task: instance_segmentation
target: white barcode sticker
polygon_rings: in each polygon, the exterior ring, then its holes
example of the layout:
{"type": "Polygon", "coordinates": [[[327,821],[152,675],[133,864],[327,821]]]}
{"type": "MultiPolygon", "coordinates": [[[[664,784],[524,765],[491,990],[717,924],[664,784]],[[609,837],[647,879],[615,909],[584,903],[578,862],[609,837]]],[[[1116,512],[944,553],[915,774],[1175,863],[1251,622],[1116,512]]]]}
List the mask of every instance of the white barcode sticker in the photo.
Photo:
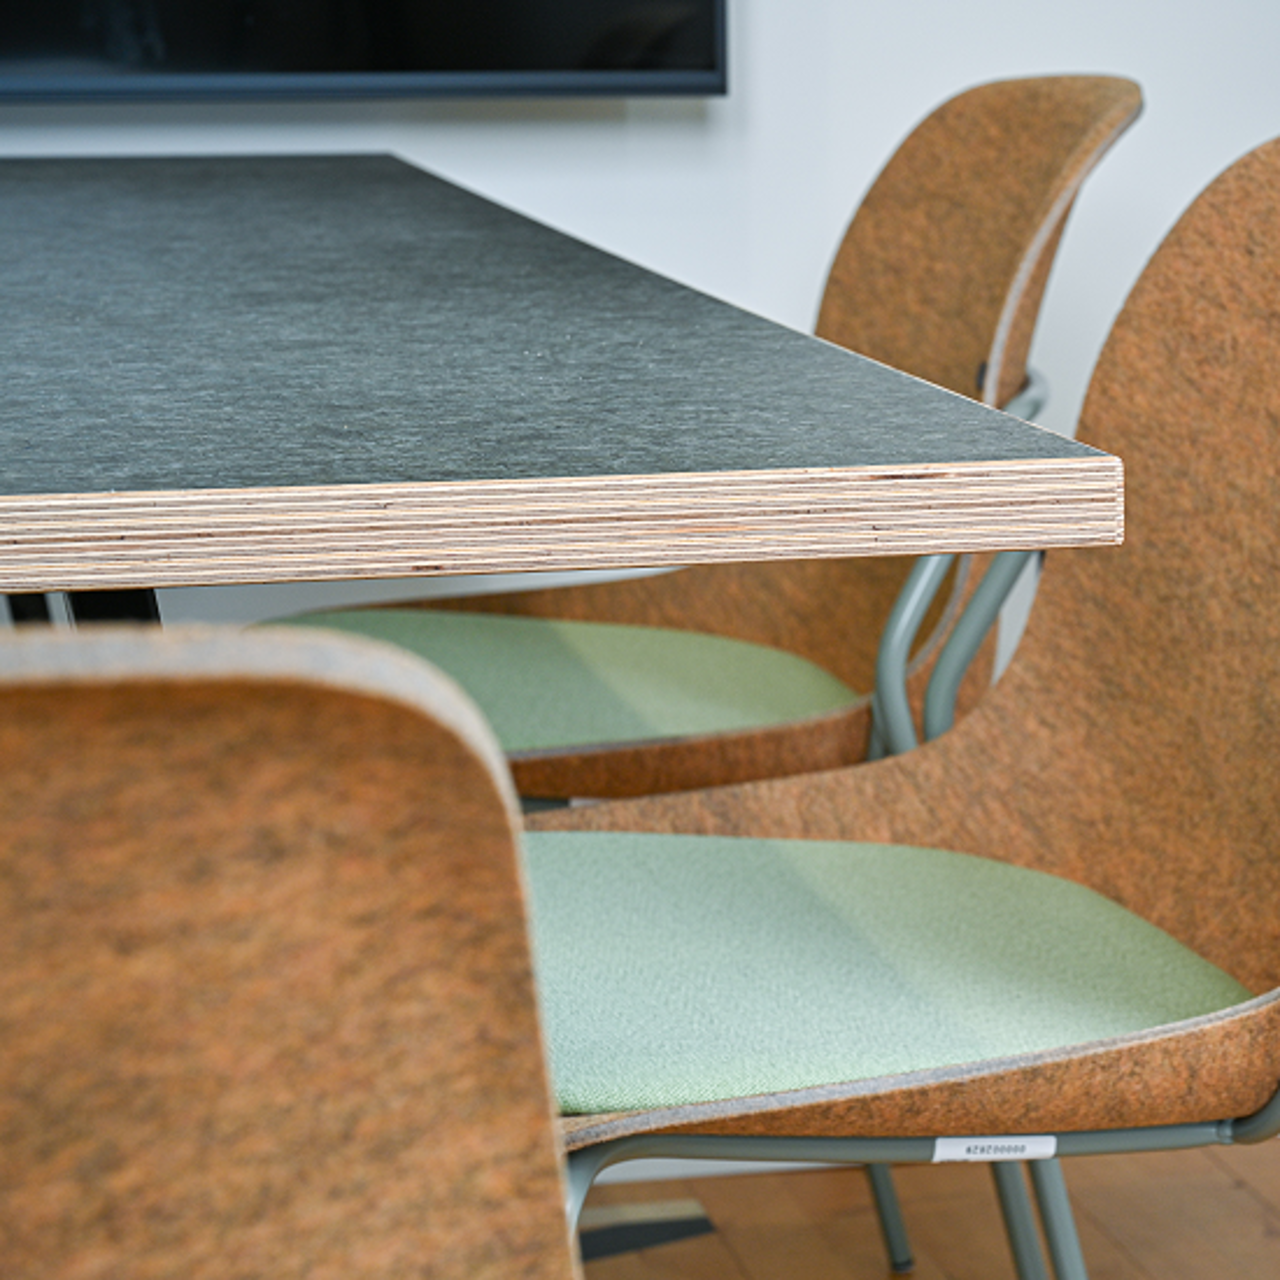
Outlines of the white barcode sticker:
{"type": "Polygon", "coordinates": [[[936,1139],[933,1162],[984,1162],[1038,1160],[1053,1158],[1056,1153],[1056,1136],[1043,1136],[940,1138],[936,1139]]]}

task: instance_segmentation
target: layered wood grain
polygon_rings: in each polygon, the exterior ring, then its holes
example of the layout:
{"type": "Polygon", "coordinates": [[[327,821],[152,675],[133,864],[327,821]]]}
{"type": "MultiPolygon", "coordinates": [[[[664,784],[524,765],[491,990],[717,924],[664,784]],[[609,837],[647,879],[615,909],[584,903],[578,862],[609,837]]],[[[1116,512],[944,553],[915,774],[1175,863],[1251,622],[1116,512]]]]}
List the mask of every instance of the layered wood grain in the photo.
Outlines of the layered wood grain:
{"type": "Polygon", "coordinates": [[[15,497],[0,497],[0,590],[29,590],[188,585],[667,565],[707,562],[1114,544],[1123,538],[1123,478],[1120,460],[1100,455],[1073,460],[742,474],[683,475],[559,480],[449,482],[434,486],[383,485],[15,497]]]}

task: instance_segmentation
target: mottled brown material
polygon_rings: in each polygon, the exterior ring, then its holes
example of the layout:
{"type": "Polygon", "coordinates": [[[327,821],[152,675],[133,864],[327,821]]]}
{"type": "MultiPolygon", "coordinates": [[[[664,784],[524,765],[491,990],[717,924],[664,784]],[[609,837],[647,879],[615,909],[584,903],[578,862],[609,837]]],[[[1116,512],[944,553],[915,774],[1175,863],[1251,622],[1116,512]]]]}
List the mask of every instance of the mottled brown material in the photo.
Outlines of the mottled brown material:
{"type": "Polygon", "coordinates": [[[551,749],[544,752],[512,753],[509,762],[518,792],[527,797],[555,798],[640,796],[722,785],[726,776],[739,780],[761,779],[820,768],[836,768],[865,758],[871,725],[870,699],[864,696],[841,711],[754,730],[604,746],[567,753],[551,749]]]}
{"type": "MultiPolygon", "coordinates": [[[[8,684],[0,692],[0,1268],[7,1280],[95,1277],[479,1277],[568,1277],[573,1271],[523,923],[523,906],[504,785],[465,740],[421,707],[307,682],[168,673],[164,679],[8,684]]],[[[183,641],[157,635],[132,642],[171,649],[183,641]]]]}
{"type": "Polygon", "coordinates": [[[1276,1089],[1277,1038],[1280,1034],[1280,1002],[1274,996],[1253,1004],[1248,1013],[1198,1020],[1187,1027],[1098,1046],[992,1062],[755,1099],[650,1112],[564,1117],[561,1124],[567,1149],[577,1149],[636,1133],[662,1132],[729,1135],[920,1137],[954,1134],[1050,1133],[1197,1122],[1253,1113],[1276,1089]]]}
{"type": "Polygon", "coordinates": [[[943,386],[997,404],[1006,403],[1022,386],[1028,349],[1048,273],[1067,214],[1085,175],[1140,111],[1141,93],[1134,83],[1118,78],[1073,76],[1007,80],[979,86],[944,103],[912,132],[864,198],[837,254],[815,328],[818,335],[943,386]]]}
{"type": "MultiPolygon", "coordinates": [[[[1273,588],[1280,565],[1280,323],[1280,141],[1249,154],[1207,189],[1170,234],[1128,299],[1103,352],[1083,411],[1081,437],[1125,458],[1129,539],[1119,550],[1055,553],[1017,657],[997,688],[953,731],[919,751],[875,765],[680,796],[599,805],[535,818],[539,826],[857,839],[946,847],[1037,868],[1087,884],[1153,922],[1266,998],[1228,1018],[989,1076],[988,1063],[955,1082],[885,1083],[873,1104],[861,1084],[820,1108],[836,1124],[906,1132],[944,1122],[948,1132],[997,1116],[1015,1084],[1034,1090],[1015,1112],[1017,1126],[1070,1128],[1218,1118],[1256,1106],[1280,1080],[1276,1002],[1280,981],[1280,795],[1273,772],[1280,745],[1280,608],[1273,588]]],[[[753,1099],[737,1105],[744,1130],[794,1132],[811,1123],[794,1099],[753,1099]]]]}
{"type": "MultiPolygon", "coordinates": [[[[986,403],[1006,404],[1025,382],[1027,353],[1051,263],[1075,194],[1090,170],[1141,110],[1140,90],[1119,78],[1067,76],[996,82],[969,90],[939,107],[905,140],[867,194],[844,238],[829,274],[816,329],[817,335],[986,403]]],[[[683,627],[785,648],[815,661],[861,692],[872,689],[878,637],[913,561],[897,558],[700,566],[655,578],[438,602],[429,607],[683,627]]],[[[838,718],[675,743],[549,754],[513,761],[517,783],[524,794],[548,796],[633,796],[838,767],[865,759],[870,707],[863,701],[838,718]]],[[[927,619],[909,687],[918,709],[937,645],[987,563],[977,562],[945,614],[940,607],[927,619]]],[[[963,715],[989,685],[994,642],[989,642],[972,668],[957,708],[963,715]]]]}

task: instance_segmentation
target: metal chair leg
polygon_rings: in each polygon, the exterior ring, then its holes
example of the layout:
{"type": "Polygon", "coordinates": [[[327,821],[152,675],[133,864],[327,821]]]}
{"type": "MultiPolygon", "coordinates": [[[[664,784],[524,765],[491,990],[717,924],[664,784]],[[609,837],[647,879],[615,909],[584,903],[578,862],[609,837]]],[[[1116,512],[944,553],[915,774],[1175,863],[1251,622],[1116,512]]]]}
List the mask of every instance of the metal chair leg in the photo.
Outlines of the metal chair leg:
{"type": "Polygon", "coordinates": [[[892,1271],[898,1275],[914,1270],[914,1262],[900,1205],[892,1178],[891,1167],[883,1164],[868,1164],[866,1168],[870,1181],[882,1235],[892,1271]]]}
{"type": "Polygon", "coordinates": [[[1057,1280],[1088,1280],[1086,1267],[1061,1165],[1057,1159],[1031,1162],[1031,1176],[1038,1203],[1046,1241],[1057,1280]]]}
{"type": "Polygon", "coordinates": [[[901,590],[883,630],[877,654],[873,720],[878,744],[890,755],[901,754],[917,746],[917,736],[907,693],[906,679],[911,647],[932,601],[945,578],[955,557],[950,554],[937,554],[918,558],[901,590]]]}
{"type": "Polygon", "coordinates": [[[1048,1274],[1034,1212],[1021,1164],[1006,1162],[995,1162],[991,1167],[1019,1280],[1049,1280],[1048,1274]]]}
{"type": "MultiPolygon", "coordinates": [[[[890,1167],[884,1164],[867,1164],[867,1168],[882,1234],[893,1272],[901,1274],[914,1270],[914,1262],[900,1205],[892,1179],[890,1167]]],[[[570,1153],[567,1162],[565,1183],[567,1216],[571,1232],[576,1232],[585,1199],[598,1174],[611,1162],[611,1150],[605,1146],[570,1153]]]]}
{"type": "Polygon", "coordinates": [[[576,1234],[584,1202],[597,1176],[608,1163],[607,1148],[596,1147],[570,1153],[566,1161],[565,1178],[566,1211],[570,1232],[576,1234]]]}

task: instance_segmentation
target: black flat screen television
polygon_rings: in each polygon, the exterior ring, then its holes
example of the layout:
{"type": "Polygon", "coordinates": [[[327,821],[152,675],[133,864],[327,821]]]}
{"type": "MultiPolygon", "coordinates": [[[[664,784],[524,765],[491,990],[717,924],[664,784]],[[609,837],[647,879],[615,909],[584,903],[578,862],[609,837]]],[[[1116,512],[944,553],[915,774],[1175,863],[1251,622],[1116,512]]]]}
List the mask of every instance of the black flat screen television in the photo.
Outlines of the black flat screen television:
{"type": "Polygon", "coordinates": [[[726,92],[725,0],[34,0],[0,0],[0,101],[437,96],[716,94],[726,92]]]}

